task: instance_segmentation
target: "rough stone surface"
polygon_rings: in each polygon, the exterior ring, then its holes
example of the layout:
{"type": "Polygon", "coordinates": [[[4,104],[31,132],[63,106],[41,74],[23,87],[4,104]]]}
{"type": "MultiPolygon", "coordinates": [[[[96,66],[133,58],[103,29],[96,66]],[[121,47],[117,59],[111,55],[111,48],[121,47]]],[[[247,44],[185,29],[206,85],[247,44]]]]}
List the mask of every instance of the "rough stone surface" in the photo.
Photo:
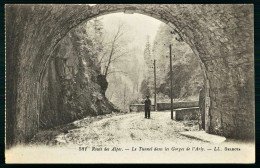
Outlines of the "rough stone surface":
{"type": "Polygon", "coordinates": [[[114,12],[122,12],[126,10],[148,15],[161,20],[176,28],[176,30],[190,46],[196,55],[200,57],[205,67],[206,75],[209,85],[210,106],[209,110],[210,118],[210,133],[216,134],[220,133],[227,137],[240,138],[254,138],[254,62],[253,19],[254,12],[253,5],[220,5],[222,4],[214,5],[141,5],[130,4],[114,5],[104,5],[100,4],[95,6],[79,5],[6,5],[6,25],[7,93],[7,140],[8,144],[14,144],[27,142],[37,132],[39,124],[40,104],[40,94],[38,94],[45,69],[48,64],[53,51],[58,42],[73,28],[82,22],[91,19],[95,17],[114,12]]]}
{"type": "Polygon", "coordinates": [[[98,78],[100,75],[100,68],[97,63],[98,62],[95,57],[91,57],[86,55],[87,52],[82,52],[84,51],[77,42],[80,40],[75,29],[61,40],[52,54],[52,56],[47,65],[43,74],[43,77],[41,85],[41,104],[39,120],[40,128],[47,128],[66,123],[91,115],[99,115],[118,111],[116,107],[111,103],[107,99],[104,95],[102,87],[98,82],[98,78]]]}
{"type": "Polygon", "coordinates": [[[206,130],[205,129],[205,89],[204,87],[200,90],[199,97],[199,111],[201,115],[202,129],[206,130]]]}

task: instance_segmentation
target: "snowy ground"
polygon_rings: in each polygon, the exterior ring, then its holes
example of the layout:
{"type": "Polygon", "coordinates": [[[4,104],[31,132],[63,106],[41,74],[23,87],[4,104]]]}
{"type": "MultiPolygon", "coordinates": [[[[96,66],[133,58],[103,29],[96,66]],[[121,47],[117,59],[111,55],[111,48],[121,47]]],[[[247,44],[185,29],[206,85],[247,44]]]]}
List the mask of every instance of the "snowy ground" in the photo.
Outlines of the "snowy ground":
{"type": "Polygon", "coordinates": [[[25,146],[19,146],[6,151],[6,162],[9,163],[253,163],[255,159],[255,148],[254,143],[243,143],[232,140],[228,140],[220,144],[211,143],[188,137],[180,134],[184,132],[195,133],[199,126],[189,121],[178,122],[170,119],[170,112],[151,112],[151,119],[144,119],[144,113],[109,114],[103,116],[89,117],[53,129],[40,131],[32,140],[30,144],[25,146]]]}
{"type": "Polygon", "coordinates": [[[66,125],[52,130],[42,131],[38,133],[31,143],[32,144],[62,145],[60,146],[68,145],[101,146],[122,146],[126,144],[162,144],[160,145],[172,143],[176,144],[191,143],[195,142],[201,144],[207,143],[201,141],[182,136],[179,132],[190,130],[198,130],[198,125],[189,126],[185,126],[185,122],[178,122],[170,119],[170,112],[151,112],[151,119],[144,118],[144,113],[138,112],[139,113],[115,114],[110,114],[105,116],[91,117],[76,121],[71,124],[66,125]]]}

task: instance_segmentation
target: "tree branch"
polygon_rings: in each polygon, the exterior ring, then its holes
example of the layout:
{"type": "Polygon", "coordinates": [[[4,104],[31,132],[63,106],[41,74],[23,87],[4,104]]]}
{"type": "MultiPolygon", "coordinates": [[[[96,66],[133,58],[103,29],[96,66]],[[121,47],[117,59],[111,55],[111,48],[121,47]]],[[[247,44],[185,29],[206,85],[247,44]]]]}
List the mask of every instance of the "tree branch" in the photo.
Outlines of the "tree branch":
{"type": "Polygon", "coordinates": [[[99,62],[99,64],[101,64],[103,59],[107,52],[105,52],[101,58],[99,62]]]}
{"type": "MultiPolygon", "coordinates": [[[[129,53],[129,51],[125,51],[127,52],[122,53],[118,56],[110,60],[111,62],[113,62],[119,58],[124,56],[128,56],[125,54],[129,53]]],[[[101,64],[103,63],[107,63],[109,60],[105,60],[107,61],[102,61],[101,64]]]]}
{"type": "Polygon", "coordinates": [[[114,37],[112,44],[112,46],[108,61],[108,63],[106,67],[105,74],[106,77],[108,73],[108,72],[111,62],[112,57],[114,53],[115,48],[115,44],[117,40],[122,34],[121,32],[122,24],[119,24],[117,32],[114,37]]]}

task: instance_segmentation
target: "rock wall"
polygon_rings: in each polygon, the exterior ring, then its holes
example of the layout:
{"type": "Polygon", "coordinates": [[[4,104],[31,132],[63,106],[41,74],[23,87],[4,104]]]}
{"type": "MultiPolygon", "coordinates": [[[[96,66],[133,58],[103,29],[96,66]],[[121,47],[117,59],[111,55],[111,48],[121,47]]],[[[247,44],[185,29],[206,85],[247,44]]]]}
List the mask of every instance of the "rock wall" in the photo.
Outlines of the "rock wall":
{"type": "Polygon", "coordinates": [[[79,44],[80,39],[76,33],[76,30],[73,30],[61,40],[54,51],[50,60],[47,65],[43,75],[43,79],[41,85],[41,107],[39,120],[41,128],[47,128],[66,123],[83,117],[89,115],[99,115],[118,111],[116,107],[106,99],[106,97],[102,94],[103,92],[102,88],[99,84],[98,79],[100,72],[100,67],[98,66],[96,58],[86,54],[89,52],[83,50],[79,44]]]}
{"type": "Polygon", "coordinates": [[[218,134],[218,130],[222,130],[223,135],[227,137],[238,138],[253,138],[255,130],[254,127],[255,115],[254,111],[255,107],[254,102],[254,53],[254,12],[253,5],[234,4],[200,5],[183,5],[179,4],[175,5],[159,5],[127,4],[113,5],[106,4],[92,6],[82,5],[6,5],[6,40],[7,98],[6,96],[7,141],[8,145],[27,142],[38,131],[40,108],[40,86],[43,75],[51,57],[53,51],[58,43],[70,30],[84,21],[102,15],[114,12],[135,12],[148,15],[152,17],[157,18],[168,24],[179,33],[183,39],[200,58],[205,66],[206,76],[209,83],[210,108],[209,106],[210,122],[211,128],[209,132],[214,134],[218,134]]]}
{"type": "Polygon", "coordinates": [[[37,108],[38,110],[37,101],[37,90],[39,86],[37,82],[36,74],[34,72],[33,65],[35,61],[30,61],[30,55],[27,57],[26,51],[31,52],[33,48],[36,50],[35,46],[29,50],[30,46],[25,44],[30,42],[28,35],[29,34],[34,32],[33,27],[29,27],[28,21],[30,17],[29,13],[17,8],[13,7],[7,7],[6,18],[6,76],[7,74],[6,83],[6,146],[7,148],[14,144],[23,143],[27,141],[37,132],[38,128],[38,115],[37,108]],[[23,75],[22,74],[23,72],[27,72],[23,75]]]}

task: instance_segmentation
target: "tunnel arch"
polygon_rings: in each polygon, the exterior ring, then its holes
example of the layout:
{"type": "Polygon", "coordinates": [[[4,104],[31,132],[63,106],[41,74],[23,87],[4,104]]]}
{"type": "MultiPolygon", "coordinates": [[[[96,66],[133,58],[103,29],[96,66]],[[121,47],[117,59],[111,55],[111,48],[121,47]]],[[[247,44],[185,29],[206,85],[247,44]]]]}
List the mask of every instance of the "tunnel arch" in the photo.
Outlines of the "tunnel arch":
{"type": "Polygon", "coordinates": [[[7,55],[10,63],[7,66],[7,70],[13,70],[17,75],[17,79],[6,79],[10,84],[6,89],[12,91],[16,89],[18,93],[7,95],[7,108],[11,112],[6,116],[12,119],[11,113],[16,119],[27,120],[22,116],[30,116],[31,123],[24,125],[18,122],[15,126],[9,128],[12,133],[13,143],[28,141],[38,130],[30,127],[37,127],[37,117],[39,114],[39,102],[40,96],[39,91],[41,75],[48,60],[55,47],[62,38],[72,29],[84,21],[92,20],[92,18],[111,13],[119,12],[144,14],[160,20],[171,26],[183,39],[200,59],[204,65],[208,89],[208,99],[210,118],[210,125],[208,132],[234,138],[254,137],[254,95],[253,60],[253,10],[252,5],[205,5],[171,4],[100,4],[94,6],[84,5],[6,5],[7,28],[7,55]],[[16,58],[23,61],[19,62],[13,61],[16,58]],[[12,108],[11,102],[17,102],[12,108]],[[24,131],[26,128],[31,128],[28,132],[24,131]],[[13,52],[12,47],[18,48],[13,52]],[[253,129],[251,130],[246,129],[247,126],[253,129]]]}
{"type": "MultiPolygon", "coordinates": [[[[203,72],[205,82],[206,80],[207,82],[207,75],[205,72],[205,67],[201,60],[195,47],[188,41],[190,40],[185,40],[188,37],[184,37],[175,25],[164,15],[165,11],[163,8],[156,13],[155,14],[153,10],[148,10],[148,12],[143,9],[143,5],[136,6],[137,5],[119,5],[114,7],[117,7],[110,10],[112,11],[102,11],[96,15],[92,17],[88,17],[82,20],[76,25],[75,26],[70,28],[68,32],[60,39],[57,42],[48,56],[47,60],[45,61],[43,69],[40,71],[39,80],[39,86],[41,87],[42,80],[44,71],[48,62],[52,55],[52,53],[61,40],[73,29],[79,25],[85,22],[87,22],[95,18],[109,14],[118,13],[133,14],[135,13],[144,15],[158,20],[164,23],[170,27],[174,33],[179,35],[179,37],[183,39],[191,48],[197,58],[198,57],[200,60],[201,68],[203,72]]],[[[99,5],[94,5],[96,6],[91,6],[92,8],[96,8],[100,9],[99,5]]],[[[39,96],[38,100],[40,100],[41,98],[40,88],[38,92],[39,96]]],[[[209,85],[207,85],[207,89],[209,89],[209,85]]],[[[94,12],[97,9],[93,9],[94,12]]],[[[41,109],[38,110],[41,112],[41,109]]],[[[41,105],[38,106],[41,107],[41,105]]],[[[39,117],[40,119],[40,114],[39,117]]]]}
{"type": "MultiPolygon", "coordinates": [[[[198,53],[193,45],[189,40],[185,40],[187,37],[183,35],[181,31],[179,30],[178,26],[175,26],[174,22],[167,18],[168,17],[165,8],[159,8],[157,12],[154,12],[153,8],[150,8],[149,5],[133,5],[131,4],[127,5],[123,4],[117,5],[112,5],[103,4],[99,5],[93,5],[90,10],[94,12],[84,17],[80,20],[69,26],[69,30],[59,38],[58,38],[56,43],[54,45],[52,51],[48,55],[46,60],[44,64],[45,66],[48,61],[52,52],[53,50],[54,52],[55,47],[59,42],[61,40],[66,36],[68,32],[79,25],[84,22],[86,22],[94,18],[106,15],[106,14],[119,13],[121,12],[129,14],[136,13],[141,14],[152,17],[152,18],[157,19],[171,27],[175,33],[177,33],[191,48],[194,51],[195,55],[199,56],[198,53]]],[[[41,71],[40,69],[40,74],[44,71],[44,66],[41,71]]],[[[41,78],[42,77],[38,78],[41,79],[41,78]]]]}

